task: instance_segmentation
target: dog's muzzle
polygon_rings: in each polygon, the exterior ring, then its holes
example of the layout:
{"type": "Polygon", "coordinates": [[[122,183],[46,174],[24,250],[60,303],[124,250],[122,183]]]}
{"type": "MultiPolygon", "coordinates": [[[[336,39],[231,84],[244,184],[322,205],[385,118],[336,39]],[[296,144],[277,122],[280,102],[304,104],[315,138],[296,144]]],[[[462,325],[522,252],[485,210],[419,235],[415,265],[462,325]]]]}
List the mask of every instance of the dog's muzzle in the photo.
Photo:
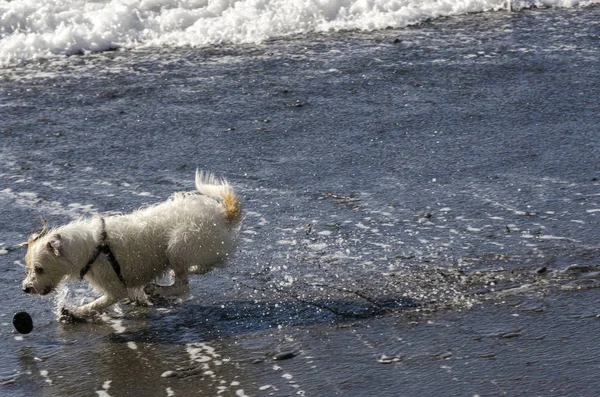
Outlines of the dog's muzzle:
{"type": "Polygon", "coordinates": [[[22,288],[23,292],[24,292],[31,295],[34,294],[38,294],[43,296],[53,292],[54,288],[53,286],[46,286],[43,290],[39,291],[31,285],[27,285],[22,288]]]}
{"type": "Polygon", "coordinates": [[[22,290],[24,292],[28,294],[35,294],[37,292],[34,287],[28,286],[24,286],[22,290]]]}

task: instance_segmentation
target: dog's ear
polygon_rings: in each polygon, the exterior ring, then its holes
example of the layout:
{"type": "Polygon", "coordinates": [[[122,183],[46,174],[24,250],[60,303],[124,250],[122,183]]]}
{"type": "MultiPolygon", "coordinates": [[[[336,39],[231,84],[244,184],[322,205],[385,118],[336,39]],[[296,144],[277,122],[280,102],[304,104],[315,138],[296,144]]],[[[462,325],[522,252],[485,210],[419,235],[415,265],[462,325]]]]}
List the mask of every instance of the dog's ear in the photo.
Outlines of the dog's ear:
{"type": "Polygon", "coordinates": [[[62,238],[60,234],[56,233],[51,236],[50,237],[47,243],[47,249],[52,252],[53,252],[55,256],[62,256],[63,254],[63,247],[64,249],[62,238]]]}
{"type": "Polygon", "coordinates": [[[43,217],[40,217],[41,220],[43,225],[43,228],[38,232],[33,233],[30,237],[28,242],[30,243],[35,241],[46,235],[48,232],[48,225],[46,221],[43,217]]]}

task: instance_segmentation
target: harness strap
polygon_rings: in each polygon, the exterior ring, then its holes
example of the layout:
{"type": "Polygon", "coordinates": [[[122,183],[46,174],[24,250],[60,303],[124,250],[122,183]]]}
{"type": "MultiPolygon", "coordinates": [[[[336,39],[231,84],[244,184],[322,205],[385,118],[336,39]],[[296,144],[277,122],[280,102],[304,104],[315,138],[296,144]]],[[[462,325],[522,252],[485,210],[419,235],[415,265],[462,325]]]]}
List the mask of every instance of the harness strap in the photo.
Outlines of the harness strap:
{"type": "Polygon", "coordinates": [[[106,258],[111,265],[116,274],[123,285],[126,286],[126,283],[121,273],[121,269],[119,264],[114,254],[110,248],[106,241],[107,235],[104,218],[100,218],[102,226],[100,237],[101,237],[101,241],[95,248],[90,258],[85,266],[81,269],[80,274],[80,279],[83,279],[89,271],[94,263],[98,258],[100,254],[104,254],[106,258]]]}

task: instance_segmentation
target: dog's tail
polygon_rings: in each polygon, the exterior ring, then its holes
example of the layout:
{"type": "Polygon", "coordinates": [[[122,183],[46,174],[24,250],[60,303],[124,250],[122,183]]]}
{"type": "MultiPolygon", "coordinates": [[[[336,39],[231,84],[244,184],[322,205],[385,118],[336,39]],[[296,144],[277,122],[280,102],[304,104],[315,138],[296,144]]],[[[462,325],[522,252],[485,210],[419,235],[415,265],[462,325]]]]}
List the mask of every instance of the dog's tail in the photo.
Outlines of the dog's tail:
{"type": "Polygon", "coordinates": [[[210,197],[222,199],[225,211],[225,217],[229,223],[236,223],[242,218],[242,207],[239,198],[230,184],[223,178],[217,178],[211,173],[206,173],[197,169],[195,179],[196,189],[201,193],[210,197]]]}

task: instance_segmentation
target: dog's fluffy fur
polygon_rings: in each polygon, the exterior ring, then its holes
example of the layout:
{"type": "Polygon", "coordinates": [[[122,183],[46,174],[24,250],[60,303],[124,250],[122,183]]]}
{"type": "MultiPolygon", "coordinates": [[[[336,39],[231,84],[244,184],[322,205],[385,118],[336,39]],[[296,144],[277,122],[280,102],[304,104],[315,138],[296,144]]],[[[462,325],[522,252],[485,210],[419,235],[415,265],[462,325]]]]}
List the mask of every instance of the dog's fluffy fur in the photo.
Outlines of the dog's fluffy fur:
{"type": "MultiPolygon", "coordinates": [[[[114,254],[120,266],[125,285],[119,279],[116,272],[103,254],[99,256],[85,277],[88,282],[103,294],[100,298],[73,311],[74,316],[84,317],[101,310],[124,298],[147,303],[146,292],[165,296],[182,294],[188,291],[188,274],[191,267],[198,273],[206,273],[225,261],[234,249],[236,231],[242,215],[241,205],[237,195],[227,181],[196,171],[196,192],[176,193],[170,200],[123,215],[105,217],[106,242],[114,254]],[[166,273],[170,268],[173,272],[176,281],[170,287],[158,287],[150,282],[166,273]]],[[[45,295],[51,293],[64,280],[79,278],[80,272],[101,242],[102,220],[99,216],[89,219],[81,219],[55,229],[48,230],[45,224],[42,233],[31,235],[25,259],[28,273],[23,283],[23,289],[26,293],[45,295]]]]}

